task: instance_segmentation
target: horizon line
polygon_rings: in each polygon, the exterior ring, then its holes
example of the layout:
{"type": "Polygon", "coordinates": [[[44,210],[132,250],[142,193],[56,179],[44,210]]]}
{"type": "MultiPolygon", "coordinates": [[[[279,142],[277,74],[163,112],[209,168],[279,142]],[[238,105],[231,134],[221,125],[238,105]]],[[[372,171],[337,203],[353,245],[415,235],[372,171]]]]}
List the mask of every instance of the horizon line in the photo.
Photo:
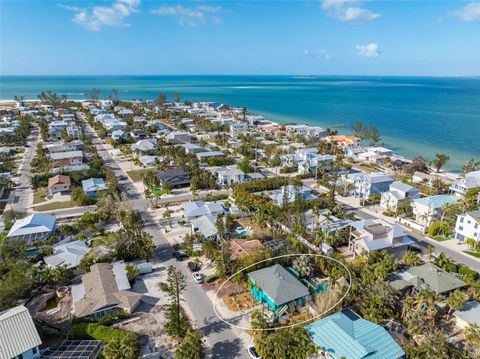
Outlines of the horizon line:
{"type": "Polygon", "coordinates": [[[196,77],[217,76],[219,77],[234,76],[242,77],[251,76],[290,77],[367,77],[419,77],[442,78],[480,78],[480,75],[410,75],[406,74],[402,75],[385,74],[381,75],[377,74],[376,75],[370,74],[357,75],[353,74],[25,74],[10,74],[8,75],[0,74],[0,77],[130,77],[134,76],[147,77],[184,77],[191,76],[196,77]]]}

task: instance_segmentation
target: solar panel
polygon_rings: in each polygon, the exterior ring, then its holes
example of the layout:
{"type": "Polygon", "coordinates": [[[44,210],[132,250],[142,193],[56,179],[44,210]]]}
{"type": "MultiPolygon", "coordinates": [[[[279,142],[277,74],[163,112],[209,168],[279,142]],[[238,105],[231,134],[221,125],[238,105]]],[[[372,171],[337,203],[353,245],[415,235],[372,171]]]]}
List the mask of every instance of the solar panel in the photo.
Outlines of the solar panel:
{"type": "Polygon", "coordinates": [[[360,319],[360,316],[351,310],[352,309],[347,308],[342,311],[344,315],[350,319],[350,320],[354,321],[360,319]]]}
{"type": "Polygon", "coordinates": [[[49,349],[42,353],[42,358],[55,359],[93,359],[97,357],[101,349],[102,345],[100,341],[90,340],[65,340],[59,347],[55,349],[49,349]]]}

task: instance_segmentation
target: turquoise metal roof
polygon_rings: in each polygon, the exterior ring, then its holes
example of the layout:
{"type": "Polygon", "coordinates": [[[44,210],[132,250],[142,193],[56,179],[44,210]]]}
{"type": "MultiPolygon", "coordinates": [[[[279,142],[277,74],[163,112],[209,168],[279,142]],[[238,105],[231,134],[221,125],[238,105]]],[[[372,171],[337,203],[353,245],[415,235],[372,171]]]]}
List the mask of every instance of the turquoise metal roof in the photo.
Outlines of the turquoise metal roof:
{"type": "Polygon", "coordinates": [[[322,350],[328,352],[335,358],[339,359],[343,357],[350,359],[393,359],[404,358],[405,354],[399,346],[383,327],[368,321],[362,318],[350,309],[346,309],[319,320],[305,327],[309,332],[312,339],[322,350]]]}

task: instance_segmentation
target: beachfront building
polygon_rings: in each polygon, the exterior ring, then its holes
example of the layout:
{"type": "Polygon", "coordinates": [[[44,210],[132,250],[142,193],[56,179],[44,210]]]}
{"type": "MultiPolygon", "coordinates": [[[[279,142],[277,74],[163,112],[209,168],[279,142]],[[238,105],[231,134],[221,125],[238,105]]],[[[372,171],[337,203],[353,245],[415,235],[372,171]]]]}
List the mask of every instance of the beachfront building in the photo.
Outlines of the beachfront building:
{"type": "Polygon", "coordinates": [[[72,293],[72,314],[79,318],[86,317],[97,319],[111,313],[123,310],[131,314],[140,303],[142,295],[134,292],[130,291],[130,286],[125,267],[125,263],[122,261],[111,263],[98,263],[91,266],[90,271],[81,277],[82,283],[71,287],[72,293]]]}
{"type": "Polygon", "coordinates": [[[407,201],[408,202],[412,200],[421,197],[418,189],[414,187],[399,181],[395,181],[390,184],[389,189],[387,192],[382,193],[380,202],[380,206],[385,209],[390,210],[395,212],[397,210],[399,203],[407,201]]]}
{"type": "Polygon", "coordinates": [[[327,130],[321,127],[317,126],[311,126],[303,124],[298,124],[300,125],[287,125],[286,127],[286,131],[290,134],[296,134],[312,138],[318,138],[323,137],[327,135],[327,130]]]}
{"type": "Polygon", "coordinates": [[[350,308],[348,308],[321,319],[305,327],[314,343],[320,348],[320,358],[329,359],[340,359],[344,358],[353,359],[396,359],[405,358],[405,354],[401,348],[396,342],[382,326],[364,319],[350,308]]]}
{"type": "Polygon", "coordinates": [[[232,138],[236,138],[240,135],[244,135],[248,133],[249,128],[248,123],[245,122],[235,121],[234,122],[230,124],[230,132],[229,130],[230,135],[232,138]]]}
{"type": "Polygon", "coordinates": [[[276,313],[284,310],[284,307],[292,306],[298,309],[306,304],[306,299],[309,294],[308,288],[304,285],[292,274],[279,264],[276,264],[269,267],[261,269],[248,273],[248,279],[251,293],[255,299],[262,303],[266,303],[271,310],[276,313]]]}
{"type": "Polygon", "coordinates": [[[0,358],[5,359],[35,359],[40,358],[40,346],[42,342],[28,309],[25,306],[21,305],[0,312],[0,358]]]}
{"type": "Polygon", "coordinates": [[[5,238],[11,240],[20,240],[25,241],[28,246],[39,240],[45,240],[49,238],[55,229],[56,219],[55,215],[37,214],[32,214],[25,218],[16,220],[5,238]]]}
{"type": "Polygon", "coordinates": [[[356,136],[336,135],[331,135],[333,136],[327,136],[322,138],[323,141],[330,144],[335,145],[345,150],[348,147],[355,146],[359,146],[360,144],[361,138],[360,138],[356,136]]]}
{"type": "Polygon", "coordinates": [[[384,165],[385,161],[386,158],[391,156],[393,155],[393,151],[389,149],[382,147],[368,147],[366,152],[358,153],[356,156],[359,160],[372,163],[380,166],[384,165]]]}
{"type": "Polygon", "coordinates": [[[450,205],[455,203],[459,200],[457,198],[446,195],[437,195],[414,199],[412,202],[413,213],[415,216],[415,221],[419,224],[423,226],[423,231],[426,231],[432,222],[441,218],[443,211],[443,207],[446,205],[450,205]]]}
{"type": "Polygon", "coordinates": [[[477,187],[480,187],[480,171],[474,171],[466,174],[464,178],[459,179],[452,184],[449,189],[452,194],[459,196],[463,196],[470,190],[477,187]]]}
{"type": "Polygon", "coordinates": [[[467,239],[474,239],[477,243],[480,242],[480,210],[475,210],[458,215],[457,218],[454,233],[454,238],[459,241],[463,242],[467,239]]]}
{"type": "Polygon", "coordinates": [[[397,224],[393,224],[381,219],[367,219],[351,223],[351,228],[349,246],[349,250],[355,255],[361,255],[364,251],[368,252],[378,250],[386,250],[390,253],[397,253],[405,251],[414,242],[409,236],[407,231],[397,224]]]}

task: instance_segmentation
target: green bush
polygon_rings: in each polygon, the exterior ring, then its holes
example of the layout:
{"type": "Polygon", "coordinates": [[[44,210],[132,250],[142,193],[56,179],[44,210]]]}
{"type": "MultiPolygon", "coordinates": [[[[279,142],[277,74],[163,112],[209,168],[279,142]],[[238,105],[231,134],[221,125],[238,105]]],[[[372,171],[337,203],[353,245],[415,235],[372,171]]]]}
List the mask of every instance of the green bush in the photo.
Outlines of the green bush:
{"type": "Polygon", "coordinates": [[[121,340],[128,337],[135,340],[135,342],[138,346],[138,339],[136,334],[119,329],[95,323],[83,322],[85,323],[78,323],[73,325],[71,329],[71,333],[74,339],[83,340],[87,339],[100,340],[103,344],[107,344],[113,340],[121,340]]]}

